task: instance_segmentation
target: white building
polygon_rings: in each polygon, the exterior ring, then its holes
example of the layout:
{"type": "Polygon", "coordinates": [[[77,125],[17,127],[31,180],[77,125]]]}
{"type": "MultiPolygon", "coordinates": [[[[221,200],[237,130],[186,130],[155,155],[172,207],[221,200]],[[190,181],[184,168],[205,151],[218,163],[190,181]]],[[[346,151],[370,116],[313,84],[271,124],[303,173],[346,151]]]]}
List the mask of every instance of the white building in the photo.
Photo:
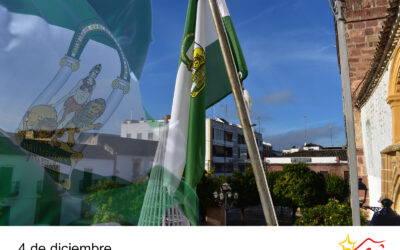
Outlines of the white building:
{"type": "MultiPolygon", "coordinates": [[[[233,171],[238,170],[243,170],[248,167],[251,166],[248,153],[247,148],[243,134],[243,131],[240,125],[232,124],[221,118],[214,119],[206,119],[206,146],[205,167],[206,171],[215,170],[215,174],[232,174],[233,171]]],[[[260,154],[262,156],[263,147],[262,134],[256,132],[255,134],[260,154]]]]}
{"type": "MultiPolygon", "coordinates": [[[[79,141],[73,148],[84,156],[75,164],[67,163],[74,157],[65,157],[58,154],[57,160],[50,155],[43,157],[25,150],[17,145],[12,134],[8,134],[0,132],[0,192],[1,204],[0,225],[31,225],[35,224],[50,225],[61,225],[78,224],[85,220],[85,214],[92,209],[82,198],[90,193],[89,188],[102,179],[114,179],[123,184],[130,184],[147,177],[152,165],[158,142],[123,138],[116,135],[98,134],[81,134],[79,141]],[[66,187],[65,183],[69,183],[69,188],[66,187]]],[[[43,148],[49,144],[42,144],[43,148]]]]}
{"type": "Polygon", "coordinates": [[[159,120],[127,120],[121,124],[121,137],[128,138],[136,139],[145,140],[159,141],[161,129],[169,120],[170,116],[169,115],[164,118],[165,119],[159,120]]]}

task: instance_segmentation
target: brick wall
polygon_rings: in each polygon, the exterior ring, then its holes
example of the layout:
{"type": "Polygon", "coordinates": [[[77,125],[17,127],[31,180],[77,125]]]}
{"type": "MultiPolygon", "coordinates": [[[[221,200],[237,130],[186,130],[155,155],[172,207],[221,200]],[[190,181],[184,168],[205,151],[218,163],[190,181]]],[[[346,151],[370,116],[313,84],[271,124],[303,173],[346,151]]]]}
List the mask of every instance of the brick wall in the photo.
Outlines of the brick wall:
{"type": "MultiPolygon", "coordinates": [[[[362,86],[364,78],[368,70],[379,40],[379,35],[386,17],[387,8],[389,7],[388,0],[346,0],[344,12],[346,22],[346,38],[348,50],[348,58],[351,84],[351,88],[353,95],[353,101],[360,90],[362,86]]],[[[366,169],[363,150],[361,115],[359,108],[353,107],[354,117],[354,121],[357,152],[357,157],[358,175],[362,178],[364,183],[368,186],[366,169]]]]}
{"type": "MultiPolygon", "coordinates": [[[[326,164],[322,163],[320,164],[314,163],[316,164],[311,163],[307,163],[307,165],[311,170],[316,172],[318,173],[322,171],[328,172],[328,174],[330,174],[334,173],[343,178],[345,178],[345,172],[348,171],[348,164],[346,163],[336,163],[326,164]]],[[[283,168],[283,164],[271,164],[266,167],[266,171],[271,172],[277,171],[281,171],[283,168]]]]}
{"type": "Polygon", "coordinates": [[[357,92],[360,88],[360,84],[369,68],[371,60],[373,57],[379,39],[379,35],[381,31],[382,25],[386,16],[386,10],[388,6],[388,0],[347,0],[345,6],[346,32],[346,36],[348,51],[348,55],[350,72],[351,86],[353,92],[357,92]]]}

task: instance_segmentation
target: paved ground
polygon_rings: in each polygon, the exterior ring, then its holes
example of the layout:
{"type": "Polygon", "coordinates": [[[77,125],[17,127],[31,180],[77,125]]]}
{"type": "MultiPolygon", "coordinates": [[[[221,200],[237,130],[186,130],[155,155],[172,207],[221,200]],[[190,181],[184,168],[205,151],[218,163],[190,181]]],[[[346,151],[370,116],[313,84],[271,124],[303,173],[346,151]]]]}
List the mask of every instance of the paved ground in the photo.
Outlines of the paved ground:
{"type": "MultiPolygon", "coordinates": [[[[266,224],[265,220],[261,206],[255,206],[253,207],[245,208],[244,225],[253,226],[262,226],[266,224]]],[[[242,226],[241,219],[240,209],[236,208],[232,208],[234,209],[229,210],[227,216],[227,224],[230,226],[242,226]]],[[[278,206],[276,209],[278,216],[279,225],[291,225],[291,209],[280,208],[278,206]]]]}

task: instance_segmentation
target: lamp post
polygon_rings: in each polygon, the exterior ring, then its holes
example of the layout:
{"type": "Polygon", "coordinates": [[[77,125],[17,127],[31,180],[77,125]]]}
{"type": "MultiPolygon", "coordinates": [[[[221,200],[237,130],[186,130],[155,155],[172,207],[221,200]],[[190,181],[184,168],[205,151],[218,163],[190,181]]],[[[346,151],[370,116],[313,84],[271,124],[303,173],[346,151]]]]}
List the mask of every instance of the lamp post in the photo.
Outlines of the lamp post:
{"type": "Polygon", "coordinates": [[[228,182],[226,182],[222,184],[220,188],[220,192],[214,191],[213,194],[214,200],[217,205],[217,206],[225,208],[224,209],[224,225],[227,225],[227,210],[230,209],[238,198],[238,196],[239,196],[237,192],[232,193],[232,189],[228,182]]]}
{"type": "Polygon", "coordinates": [[[360,201],[360,207],[363,207],[364,203],[365,203],[368,190],[368,189],[364,183],[362,182],[362,178],[358,178],[358,189],[362,191],[364,191],[364,196],[362,201],[360,201]]]}

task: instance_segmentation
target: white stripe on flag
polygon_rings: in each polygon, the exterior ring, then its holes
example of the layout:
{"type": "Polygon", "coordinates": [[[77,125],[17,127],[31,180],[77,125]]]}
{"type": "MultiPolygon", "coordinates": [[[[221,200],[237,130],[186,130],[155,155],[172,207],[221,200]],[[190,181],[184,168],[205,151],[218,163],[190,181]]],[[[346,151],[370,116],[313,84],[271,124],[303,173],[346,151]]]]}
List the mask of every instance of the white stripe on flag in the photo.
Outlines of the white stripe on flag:
{"type": "Polygon", "coordinates": [[[225,0],[217,0],[217,2],[222,19],[223,18],[227,16],[230,16],[230,14],[226,4],[225,0]]]}

